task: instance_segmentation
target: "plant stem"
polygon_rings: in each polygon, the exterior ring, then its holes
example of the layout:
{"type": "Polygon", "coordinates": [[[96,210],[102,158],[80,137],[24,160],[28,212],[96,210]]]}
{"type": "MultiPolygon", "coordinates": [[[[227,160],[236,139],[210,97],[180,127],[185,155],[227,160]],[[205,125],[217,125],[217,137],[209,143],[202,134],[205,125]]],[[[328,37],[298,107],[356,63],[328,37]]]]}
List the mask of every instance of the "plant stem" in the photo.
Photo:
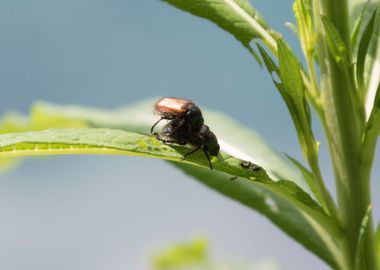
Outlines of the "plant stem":
{"type": "MultiPolygon", "coordinates": [[[[348,239],[348,244],[346,256],[346,264],[350,269],[354,269],[355,254],[359,247],[358,243],[360,227],[363,219],[371,202],[369,184],[369,172],[361,166],[361,142],[363,131],[363,120],[360,114],[354,109],[359,101],[352,98],[357,90],[351,81],[346,79],[345,70],[338,66],[329,53],[324,36],[323,29],[319,19],[321,14],[325,15],[335,26],[339,31],[346,46],[349,62],[351,58],[351,48],[349,34],[347,5],[346,0],[322,0],[319,8],[319,1],[315,1],[315,15],[319,37],[318,42],[318,47],[320,60],[322,97],[324,104],[324,111],[326,119],[327,137],[332,158],[337,188],[338,202],[341,214],[341,222],[346,232],[348,239]]],[[[363,248],[364,262],[367,270],[376,270],[376,265],[373,226],[370,218],[363,248]]]]}
{"type": "Polygon", "coordinates": [[[334,201],[325,185],[320,169],[318,159],[318,152],[314,150],[308,158],[308,162],[312,171],[314,176],[315,176],[317,186],[321,195],[323,199],[323,202],[321,202],[324,208],[335,220],[339,220],[337,208],[334,201]]]}

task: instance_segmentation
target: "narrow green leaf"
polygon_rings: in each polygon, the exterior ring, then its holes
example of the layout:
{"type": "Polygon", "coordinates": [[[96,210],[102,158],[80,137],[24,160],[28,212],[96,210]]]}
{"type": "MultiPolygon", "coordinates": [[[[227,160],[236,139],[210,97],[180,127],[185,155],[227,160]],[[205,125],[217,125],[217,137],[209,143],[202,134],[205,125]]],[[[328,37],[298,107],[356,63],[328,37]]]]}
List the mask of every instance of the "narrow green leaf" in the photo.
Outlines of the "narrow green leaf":
{"type": "Polygon", "coordinates": [[[279,76],[279,72],[278,68],[276,64],[272,58],[260,44],[256,43],[257,46],[259,50],[259,52],[262,57],[264,61],[265,66],[266,66],[268,71],[272,77],[272,78],[275,83],[279,83],[275,81],[275,80],[273,72],[277,74],[274,75],[279,76]]]}
{"type": "MultiPolygon", "coordinates": [[[[124,106],[114,110],[104,110],[82,106],[70,105],[60,105],[43,102],[38,102],[33,106],[29,117],[21,117],[23,121],[18,121],[13,124],[10,118],[6,117],[3,122],[8,122],[6,126],[0,125],[0,134],[4,127],[6,132],[13,132],[29,130],[39,130],[51,127],[75,127],[114,128],[146,134],[150,134],[150,126],[158,119],[153,114],[153,109],[154,103],[157,99],[149,100],[130,105],[124,106]],[[62,122],[54,122],[59,118],[62,122]],[[13,125],[13,129],[8,128],[13,125]]],[[[294,181],[303,188],[307,188],[302,178],[286,161],[281,154],[273,150],[261,136],[252,130],[245,127],[222,113],[201,109],[208,124],[217,136],[223,150],[232,155],[256,163],[265,168],[275,179],[290,179],[294,181]]]]}
{"type": "Polygon", "coordinates": [[[364,24],[368,23],[367,18],[371,16],[368,16],[371,6],[373,6],[371,2],[367,0],[364,4],[363,2],[363,8],[360,4],[361,11],[359,16],[356,20],[352,31],[351,40],[352,48],[356,49],[357,44],[359,35],[360,34],[362,33],[362,27],[364,22],[364,24]]]}
{"type": "Polygon", "coordinates": [[[309,150],[313,148],[317,151],[317,146],[311,128],[311,117],[309,108],[305,98],[305,91],[301,74],[302,68],[297,58],[294,54],[283,41],[278,40],[278,45],[279,67],[277,67],[274,61],[262,47],[258,44],[259,51],[270,74],[275,85],[276,86],[285,102],[290,113],[297,131],[298,136],[304,156],[308,160],[309,150]],[[277,81],[275,76],[279,76],[280,82],[277,81]]]}
{"type": "MultiPolygon", "coordinates": [[[[208,168],[208,163],[201,151],[185,160],[182,157],[189,149],[183,146],[167,145],[150,136],[114,129],[110,129],[80,128],[82,129],[50,129],[42,131],[38,131],[17,133],[12,133],[0,135],[0,157],[10,157],[44,155],[75,154],[114,154],[152,157],[174,161],[178,163],[190,163],[208,168]]],[[[338,230],[336,226],[313,199],[293,182],[284,180],[277,181],[273,181],[269,178],[264,169],[252,170],[240,166],[241,160],[232,157],[224,153],[220,153],[217,158],[213,158],[213,168],[212,173],[221,172],[247,179],[245,186],[248,188],[249,183],[257,185],[275,194],[285,200],[296,208],[306,213],[320,223],[326,225],[327,229],[335,231],[338,230]]],[[[230,175],[228,178],[231,183],[238,183],[242,180],[232,180],[230,175]]]]}
{"type": "MultiPolygon", "coordinates": [[[[85,128],[79,129],[51,129],[40,131],[36,131],[16,133],[11,133],[0,135],[0,157],[10,157],[44,155],[75,154],[123,154],[127,155],[152,157],[181,162],[192,163],[208,167],[208,163],[202,151],[200,151],[183,161],[183,155],[188,152],[189,148],[182,146],[165,144],[158,140],[154,137],[115,129],[85,128]]],[[[276,189],[280,189],[285,194],[290,197],[296,202],[300,203],[300,207],[304,207],[311,208],[323,214],[323,211],[317,203],[305,192],[294,183],[290,181],[280,180],[282,181],[273,182],[264,169],[250,170],[241,166],[241,160],[224,153],[220,153],[218,157],[213,159],[213,167],[223,172],[261,182],[276,189]]]]}
{"type": "Polygon", "coordinates": [[[238,40],[242,43],[243,46],[249,49],[252,54],[253,51],[248,44],[255,38],[261,38],[268,46],[275,47],[275,42],[272,36],[272,31],[264,19],[257,10],[253,8],[247,0],[163,0],[166,2],[180,9],[195,15],[209,20],[217,24],[221,28],[230,33],[238,40]]]}
{"type": "MultiPolygon", "coordinates": [[[[188,147],[172,145],[168,146],[150,136],[113,129],[94,129],[82,128],[80,129],[53,129],[41,131],[4,134],[0,136],[0,157],[12,157],[34,155],[81,154],[114,154],[152,157],[175,161],[176,166],[184,167],[185,162],[201,166],[185,166],[188,173],[198,172],[202,165],[207,168],[201,172],[208,176],[202,181],[211,180],[222,175],[224,180],[213,182],[212,187],[232,198],[238,200],[267,215],[277,225],[284,226],[283,230],[321,257],[331,265],[339,264],[338,259],[340,255],[335,242],[330,239],[329,235],[337,235],[341,233],[338,227],[313,199],[293,182],[282,180],[273,182],[263,169],[255,171],[244,168],[239,164],[242,161],[222,152],[218,157],[212,160],[214,171],[209,170],[207,161],[201,152],[190,157],[186,161],[182,160],[182,155],[188,151],[188,147]],[[231,175],[238,176],[237,180],[231,180],[231,175]],[[291,216],[288,208],[295,212],[291,216]],[[286,212],[279,211],[285,207],[286,212]],[[314,232],[312,235],[308,228],[314,232]],[[266,210],[262,209],[265,204],[266,210]],[[230,188],[236,186],[240,188],[230,188]]],[[[114,125],[121,125],[120,119],[115,119],[114,125]]],[[[99,117],[97,125],[102,121],[106,121],[106,118],[99,117]]],[[[73,106],[68,112],[74,113],[73,106]]]]}
{"type": "Polygon", "coordinates": [[[297,58],[294,54],[282,40],[278,40],[278,48],[279,66],[278,68],[279,74],[283,87],[279,89],[287,105],[297,129],[302,131],[302,122],[306,120],[309,117],[305,117],[307,113],[305,99],[305,94],[301,72],[302,68],[297,58]]]}
{"type": "Polygon", "coordinates": [[[295,0],[293,4],[293,12],[294,12],[298,27],[298,34],[304,54],[307,56],[309,55],[313,56],[315,53],[315,47],[316,35],[314,23],[314,19],[312,11],[312,4],[310,0],[295,0]]]}
{"type": "Polygon", "coordinates": [[[299,62],[297,58],[294,54],[288,47],[283,40],[279,39],[277,44],[278,46],[279,68],[279,73],[281,80],[284,85],[286,89],[286,93],[291,99],[294,104],[292,106],[296,106],[298,111],[304,111],[305,94],[302,77],[301,71],[302,69],[299,62]]]}
{"type": "Polygon", "coordinates": [[[368,53],[368,49],[370,44],[371,38],[373,34],[375,28],[374,27],[376,16],[377,6],[375,10],[374,10],[370,20],[366,26],[361,37],[359,44],[357,56],[357,66],[356,73],[358,84],[361,89],[365,89],[365,83],[364,79],[365,75],[365,65],[366,57],[368,53]]]}
{"type": "Polygon", "coordinates": [[[378,1],[374,13],[375,11],[374,27],[368,47],[365,60],[363,80],[366,93],[366,102],[365,100],[366,116],[368,117],[372,109],[374,101],[376,95],[377,87],[380,82],[380,9],[378,8],[380,5],[380,1],[378,1]]]}
{"type": "Polygon", "coordinates": [[[330,52],[336,62],[336,63],[340,64],[341,62],[345,60],[347,50],[342,38],[340,34],[333,24],[326,16],[321,16],[323,26],[325,31],[327,44],[330,52]]]}
{"type": "Polygon", "coordinates": [[[336,239],[332,240],[329,235],[340,235],[328,231],[331,225],[323,224],[326,220],[325,217],[311,218],[314,215],[308,211],[304,211],[297,207],[281,194],[277,189],[267,185],[263,185],[257,182],[251,183],[245,179],[241,178],[231,181],[229,176],[219,172],[211,173],[209,170],[198,167],[194,169],[184,164],[175,164],[179,167],[187,174],[194,177],[202,183],[211,188],[243,204],[260,212],[286,233],[329,264],[333,268],[337,270],[338,260],[341,256],[335,242],[340,236],[336,239]]]}
{"type": "Polygon", "coordinates": [[[364,259],[364,250],[365,238],[368,228],[368,226],[370,214],[372,210],[372,205],[369,205],[365,214],[365,215],[362,220],[358,238],[358,247],[356,251],[355,258],[355,269],[357,270],[366,269],[365,263],[363,259],[364,259]]]}
{"type": "Polygon", "coordinates": [[[310,165],[316,177],[319,193],[321,194],[316,196],[320,201],[322,206],[330,213],[334,216],[336,216],[335,204],[329,193],[324,185],[322,177],[319,171],[318,158],[318,144],[314,137],[313,131],[312,130],[310,110],[305,97],[305,90],[302,75],[302,67],[294,54],[282,40],[278,40],[278,47],[279,67],[277,67],[275,63],[262,47],[258,45],[259,51],[270,74],[276,87],[277,87],[283,98],[287,106],[297,131],[298,138],[304,158],[310,165]],[[275,75],[279,76],[280,82],[276,81],[275,75]],[[323,201],[321,198],[323,195],[323,201]]]}
{"type": "Polygon", "coordinates": [[[312,172],[304,166],[298,161],[289,155],[286,155],[291,162],[295,165],[302,174],[310,189],[312,191],[316,198],[320,203],[321,204],[323,204],[323,198],[319,191],[319,190],[317,186],[317,182],[312,172]]]}
{"type": "Polygon", "coordinates": [[[272,57],[271,57],[261,45],[257,44],[257,46],[262,57],[264,61],[264,63],[271,77],[274,84],[277,88],[282,96],[288,107],[288,108],[289,112],[292,109],[288,106],[294,107],[291,106],[292,102],[291,98],[287,93],[285,88],[281,80],[280,75],[279,69],[276,64],[272,57]]]}
{"type": "Polygon", "coordinates": [[[278,40],[279,74],[282,84],[276,84],[287,106],[292,118],[297,131],[298,137],[305,159],[309,161],[311,152],[317,153],[318,149],[311,127],[311,119],[310,110],[306,101],[305,92],[302,76],[302,67],[295,55],[282,40],[278,40]]]}

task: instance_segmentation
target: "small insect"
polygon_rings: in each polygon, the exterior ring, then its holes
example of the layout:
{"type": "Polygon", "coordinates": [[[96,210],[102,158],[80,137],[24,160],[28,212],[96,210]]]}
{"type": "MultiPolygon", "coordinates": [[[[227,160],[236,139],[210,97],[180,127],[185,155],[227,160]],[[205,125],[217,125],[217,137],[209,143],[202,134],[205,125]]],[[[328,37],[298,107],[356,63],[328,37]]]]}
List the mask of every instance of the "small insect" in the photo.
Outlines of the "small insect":
{"type": "Polygon", "coordinates": [[[201,110],[196,106],[194,102],[190,100],[170,97],[166,97],[157,101],[155,105],[154,113],[162,117],[151,127],[151,133],[153,133],[154,127],[161,121],[165,119],[168,120],[175,120],[179,122],[179,125],[183,125],[187,128],[188,132],[196,132],[200,130],[204,123],[204,121],[201,110]]]}
{"type": "Polygon", "coordinates": [[[157,138],[165,143],[173,143],[181,145],[191,144],[194,148],[192,150],[184,155],[184,159],[199,150],[203,151],[212,170],[212,166],[210,156],[218,156],[220,149],[217,138],[215,135],[204,122],[202,114],[199,108],[191,101],[182,99],[170,98],[164,98],[157,101],[155,108],[155,114],[158,114],[162,117],[152,126],[151,131],[157,138]],[[164,126],[159,134],[153,132],[154,127],[163,119],[172,120],[164,126]]]}
{"type": "Polygon", "coordinates": [[[240,164],[241,167],[249,169],[254,171],[258,171],[262,168],[254,164],[249,161],[241,161],[240,164]]]}

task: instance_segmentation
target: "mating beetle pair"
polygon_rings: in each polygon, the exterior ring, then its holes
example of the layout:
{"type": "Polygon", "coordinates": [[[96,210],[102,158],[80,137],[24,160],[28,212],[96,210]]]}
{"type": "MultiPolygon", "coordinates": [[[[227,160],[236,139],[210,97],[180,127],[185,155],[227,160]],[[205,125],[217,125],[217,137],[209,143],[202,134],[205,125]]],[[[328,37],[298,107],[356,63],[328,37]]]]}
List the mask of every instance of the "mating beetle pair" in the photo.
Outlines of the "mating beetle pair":
{"type": "Polygon", "coordinates": [[[156,138],[166,143],[175,143],[181,145],[191,144],[195,148],[184,155],[184,158],[202,149],[209,163],[210,169],[212,169],[212,166],[210,156],[217,156],[220,150],[219,144],[215,135],[204,122],[201,110],[195,105],[195,103],[189,100],[169,97],[165,97],[157,101],[154,109],[154,113],[162,117],[151,127],[151,133],[155,135],[156,138]],[[159,134],[153,132],[154,128],[160,121],[163,120],[172,120],[164,126],[159,134]]]}

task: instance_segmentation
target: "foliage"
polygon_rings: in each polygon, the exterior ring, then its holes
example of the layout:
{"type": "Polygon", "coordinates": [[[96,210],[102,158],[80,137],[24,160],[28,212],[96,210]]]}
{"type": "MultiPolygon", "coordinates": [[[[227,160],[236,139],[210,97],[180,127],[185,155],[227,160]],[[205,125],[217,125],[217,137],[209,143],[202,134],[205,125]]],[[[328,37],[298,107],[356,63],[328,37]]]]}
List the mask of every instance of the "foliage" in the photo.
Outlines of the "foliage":
{"type": "MultiPolygon", "coordinates": [[[[293,6],[297,26],[293,26],[299,39],[304,57],[304,61],[298,58],[284,38],[270,26],[248,0],[165,0],[168,4],[214,23],[232,35],[255,56],[257,61],[264,64],[287,107],[293,121],[306,165],[290,157],[295,169],[284,161],[283,157],[269,147],[260,136],[236,123],[222,114],[206,111],[205,118],[217,135],[222,147],[221,153],[212,160],[214,170],[209,170],[204,155],[200,153],[183,160],[183,154],[188,150],[186,146],[166,145],[149,135],[149,127],[154,121],[151,114],[152,100],[112,111],[105,111],[77,106],[63,106],[41,103],[34,106],[29,117],[10,114],[4,117],[0,129],[0,164],[10,166],[14,158],[32,155],[81,154],[111,154],[145,156],[168,160],[181,170],[213,189],[263,214],[287,234],[318,256],[334,269],[379,269],[379,228],[375,234],[373,223],[370,182],[377,138],[380,131],[380,16],[379,1],[315,0],[295,0],[293,6]],[[313,134],[312,109],[325,133],[335,177],[337,204],[326,186],[319,165],[319,143],[313,134]],[[248,160],[260,167],[257,172],[240,166],[242,160],[248,160]],[[222,131],[231,127],[238,132],[232,135],[222,131]],[[252,46],[253,42],[257,44],[258,54],[252,46]],[[301,173],[294,172],[296,167],[301,173]]],[[[157,260],[158,269],[165,269],[165,262],[200,262],[204,259],[203,246],[192,243],[196,246],[183,246],[169,251],[157,260]]]]}

